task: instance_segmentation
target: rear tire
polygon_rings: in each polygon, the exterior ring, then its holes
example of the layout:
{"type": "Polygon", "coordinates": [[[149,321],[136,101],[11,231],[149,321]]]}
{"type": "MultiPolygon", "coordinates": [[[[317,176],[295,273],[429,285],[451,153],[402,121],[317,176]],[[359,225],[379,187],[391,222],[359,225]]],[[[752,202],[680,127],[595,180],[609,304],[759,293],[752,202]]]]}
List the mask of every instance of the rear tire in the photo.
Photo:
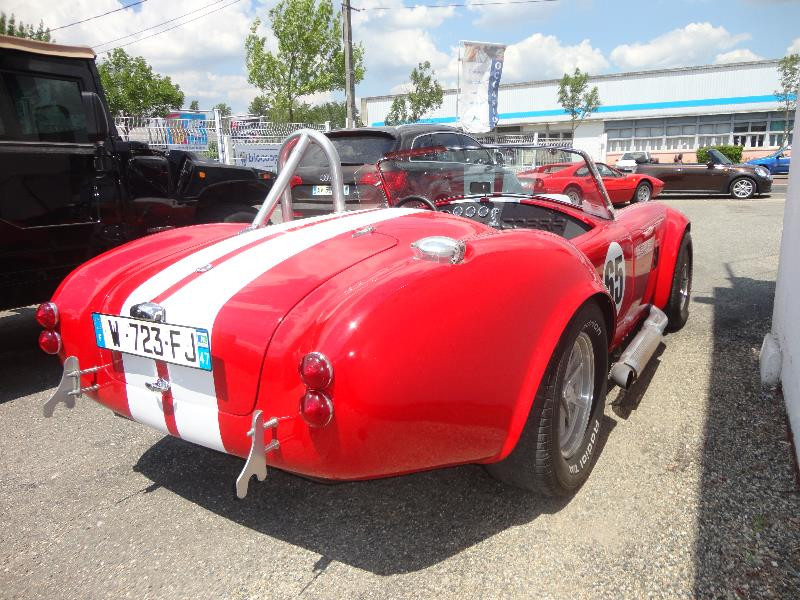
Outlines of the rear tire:
{"type": "Polygon", "coordinates": [[[608,371],[608,344],[606,326],[603,313],[596,303],[590,301],[579,309],[563,333],[546,369],[535,397],[526,423],[515,448],[504,460],[487,466],[487,470],[495,477],[503,482],[548,496],[568,496],[575,493],[586,480],[593,467],[603,417],[608,371]],[[576,361],[575,356],[584,357],[576,361]]]}
{"type": "Polygon", "coordinates": [[[567,195],[572,203],[580,207],[582,203],[582,195],[581,191],[578,187],[574,186],[569,186],[564,190],[564,194],[567,195]]]}
{"type": "Polygon", "coordinates": [[[688,320],[692,278],[693,262],[693,252],[690,232],[686,231],[683,236],[676,261],[672,281],[670,296],[665,311],[668,318],[668,330],[673,331],[680,330],[688,320]]]}

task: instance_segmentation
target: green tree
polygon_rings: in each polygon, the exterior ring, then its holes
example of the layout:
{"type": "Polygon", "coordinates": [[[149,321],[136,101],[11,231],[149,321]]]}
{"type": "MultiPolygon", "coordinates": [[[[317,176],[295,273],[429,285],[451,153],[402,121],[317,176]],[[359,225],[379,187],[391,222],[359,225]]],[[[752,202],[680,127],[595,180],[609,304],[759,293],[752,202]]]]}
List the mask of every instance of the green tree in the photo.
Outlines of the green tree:
{"type": "MultiPolygon", "coordinates": [[[[333,7],[331,0],[281,0],[269,12],[273,32],[278,43],[276,52],[268,51],[266,38],[256,34],[261,20],[255,20],[245,41],[246,61],[249,82],[259,88],[263,94],[272,99],[268,106],[285,108],[289,122],[294,121],[298,98],[316,93],[344,89],[345,79],[341,16],[333,7]]],[[[360,44],[353,47],[353,73],[355,83],[360,82],[364,77],[363,48],[360,44]]]]}
{"type": "Polygon", "coordinates": [[[417,122],[425,113],[440,107],[443,101],[443,89],[434,77],[435,73],[431,68],[430,61],[424,61],[413,69],[410,75],[411,85],[411,91],[405,95],[396,97],[393,101],[385,121],[389,125],[417,122]]]}
{"type": "Polygon", "coordinates": [[[590,74],[581,72],[577,67],[571,77],[567,72],[559,82],[558,91],[558,102],[570,116],[573,136],[576,129],[584,119],[597,109],[601,104],[597,87],[589,88],[588,82],[590,74]]]}
{"type": "Polygon", "coordinates": [[[8,18],[4,12],[0,12],[0,35],[5,35],[48,42],[56,42],[51,36],[49,28],[45,28],[43,21],[40,21],[38,28],[34,29],[33,25],[26,25],[21,22],[17,23],[13,12],[8,18]]]}
{"type": "Polygon", "coordinates": [[[800,88],[800,54],[791,54],[781,59],[778,65],[780,89],[774,92],[775,96],[783,106],[785,114],[782,145],[787,145],[789,136],[789,126],[791,114],[797,107],[797,100],[798,88],[800,88]]]}
{"type": "Polygon", "coordinates": [[[214,110],[215,109],[219,110],[221,117],[226,117],[232,115],[232,110],[230,106],[223,102],[221,102],[214,106],[214,110]]]}
{"type": "MultiPolygon", "coordinates": [[[[324,124],[327,120],[332,128],[344,128],[346,121],[346,102],[331,101],[318,105],[313,105],[306,103],[297,103],[293,109],[293,122],[312,124],[324,124]]],[[[264,117],[268,121],[279,123],[289,121],[288,109],[284,106],[276,106],[271,104],[265,96],[258,96],[249,104],[248,113],[264,117]]],[[[357,112],[356,117],[357,124],[361,125],[357,112]]]]}
{"type": "Polygon", "coordinates": [[[111,112],[115,115],[121,113],[128,116],[142,116],[147,117],[164,116],[171,110],[178,109],[183,105],[184,95],[179,86],[171,81],[170,77],[154,73],[150,65],[141,57],[130,56],[123,50],[118,48],[109,53],[98,69],[111,112]]]}
{"type": "Polygon", "coordinates": [[[192,100],[189,106],[189,110],[195,111],[199,111],[199,104],[198,100],[192,100]]]}

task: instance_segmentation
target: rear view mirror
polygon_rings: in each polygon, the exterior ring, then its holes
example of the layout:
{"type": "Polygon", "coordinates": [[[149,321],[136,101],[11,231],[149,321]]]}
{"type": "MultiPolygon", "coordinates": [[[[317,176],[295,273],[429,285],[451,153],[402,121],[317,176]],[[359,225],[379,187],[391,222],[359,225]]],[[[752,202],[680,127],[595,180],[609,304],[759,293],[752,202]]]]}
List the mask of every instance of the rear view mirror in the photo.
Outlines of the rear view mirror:
{"type": "Polygon", "coordinates": [[[501,153],[503,152],[495,151],[494,156],[494,160],[496,165],[503,166],[505,165],[505,160],[504,155],[501,153]]]}
{"type": "Polygon", "coordinates": [[[81,97],[86,119],[88,138],[90,142],[95,143],[101,142],[107,139],[109,135],[108,116],[103,103],[98,94],[94,92],[82,92],[81,97]]]}

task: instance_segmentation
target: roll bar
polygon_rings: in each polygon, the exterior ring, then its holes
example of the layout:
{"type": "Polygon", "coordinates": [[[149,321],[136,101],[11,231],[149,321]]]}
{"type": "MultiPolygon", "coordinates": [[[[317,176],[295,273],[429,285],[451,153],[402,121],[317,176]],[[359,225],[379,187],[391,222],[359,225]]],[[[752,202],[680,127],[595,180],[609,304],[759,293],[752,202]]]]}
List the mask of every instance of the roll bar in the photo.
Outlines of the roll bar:
{"type": "Polygon", "coordinates": [[[293,205],[290,182],[305,152],[312,142],[321,148],[327,159],[330,167],[332,194],[335,213],[346,211],[343,179],[340,158],[336,149],[329,138],[319,131],[308,129],[300,129],[289,135],[283,143],[279,152],[277,167],[278,175],[271,189],[254,219],[250,228],[257,228],[262,226],[268,221],[280,198],[283,221],[293,220],[293,205]]]}

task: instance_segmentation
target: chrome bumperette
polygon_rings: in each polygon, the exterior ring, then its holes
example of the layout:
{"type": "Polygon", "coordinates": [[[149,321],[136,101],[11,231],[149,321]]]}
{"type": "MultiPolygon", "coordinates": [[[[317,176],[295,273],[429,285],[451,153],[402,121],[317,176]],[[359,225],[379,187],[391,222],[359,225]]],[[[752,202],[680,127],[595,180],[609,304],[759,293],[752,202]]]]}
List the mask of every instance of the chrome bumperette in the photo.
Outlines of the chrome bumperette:
{"type": "Polygon", "coordinates": [[[329,138],[319,131],[308,129],[300,129],[289,135],[283,143],[279,152],[277,169],[279,174],[248,230],[263,226],[269,219],[280,199],[283,222],[293,220],[293,208],[290,182],[308,146],[313,143],[321,148],[329,162],[334,211],[336,213],[346,211],[342,170],[338,152],[329,138]]]}
{"type": "Polygon", "coordinates": [[[59,403],[63,403],[69,409],[74,408],[76,399],[81,397],[83,393],[97,390],[100,386],[97,384],[81,388],[80,376],[94,373],[100,370],[104,366],[97,366],[81,370],[77,356],[69,356],[64,360],[62,378],[56,390],[47,401],[43,404],[43,413],[46,418],[52,417],[54,413],[55,408],[59,403]]]}
{"type": "Polygon", "coordinates": [[[250,479],[254,474],[259,481],[264,481],[267,475],[266,454],[279,449],[280,445],[276,437],[277,433],[277,428],[279,421],[277,417],[273,417],[264,422],[262,410],[256,410],[253,414],[251,429],[246,433],[251,439],[251,447],[243,469],[236,480],[235,489],[237,498],[242,499],[247,495],[250,479]],[[265,445],[264,433],[265,429],[273,429],[273,439],[265,445]]]}

